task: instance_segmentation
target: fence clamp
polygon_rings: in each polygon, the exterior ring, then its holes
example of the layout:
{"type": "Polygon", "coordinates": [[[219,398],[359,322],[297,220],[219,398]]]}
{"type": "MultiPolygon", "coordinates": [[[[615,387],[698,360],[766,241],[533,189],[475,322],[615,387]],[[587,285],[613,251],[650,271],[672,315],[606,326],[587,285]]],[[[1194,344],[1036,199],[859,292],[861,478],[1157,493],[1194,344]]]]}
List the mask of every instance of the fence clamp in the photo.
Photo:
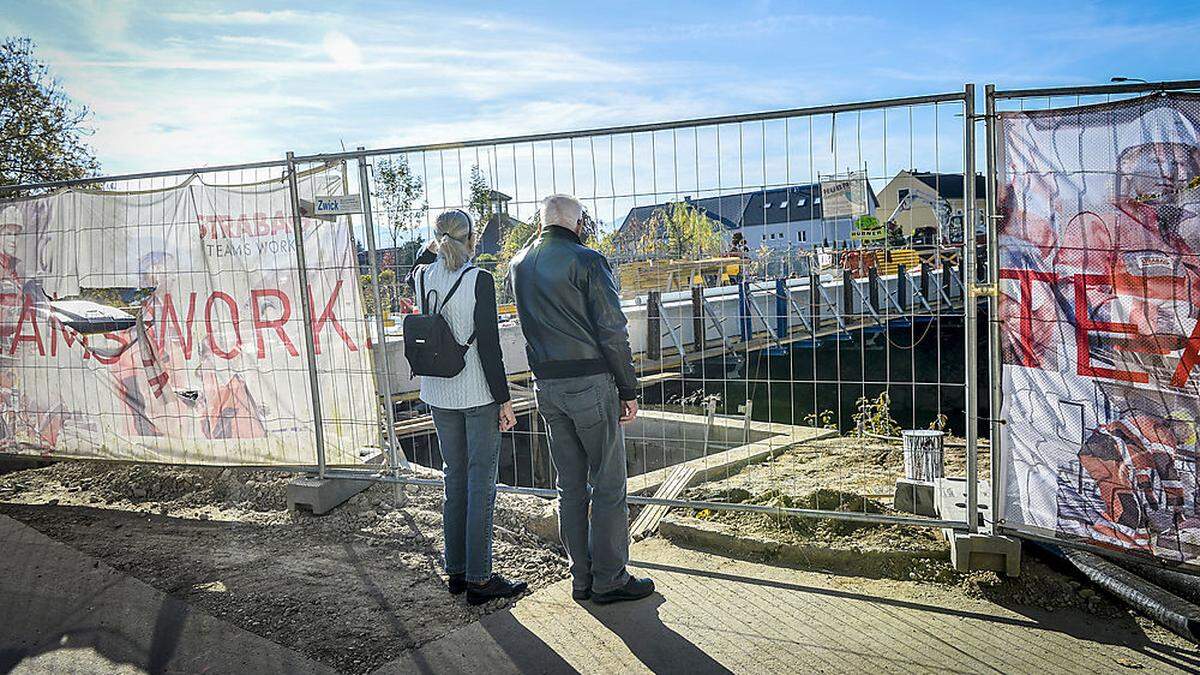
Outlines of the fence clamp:
{"type": "Polygon", "coordinates": [[[998,297],[998,292],[996,285],[985,284],[973,284],[970,288],[969,293],[971,297],[998,297]]]}

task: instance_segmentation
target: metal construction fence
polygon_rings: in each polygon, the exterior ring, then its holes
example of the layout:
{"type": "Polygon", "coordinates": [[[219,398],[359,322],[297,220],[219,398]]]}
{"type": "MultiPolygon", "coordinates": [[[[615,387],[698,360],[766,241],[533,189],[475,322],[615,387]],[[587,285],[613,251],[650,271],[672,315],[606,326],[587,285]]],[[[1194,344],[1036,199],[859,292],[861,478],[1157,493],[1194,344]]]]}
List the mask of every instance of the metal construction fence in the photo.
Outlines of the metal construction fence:
{"type": "MultiPolygon", "coordinates": [[[[519,424],[504,436],[499,472],[505,490],[553,496],[554,468],[537,410],[523,340],[506,282],[508,259],[537,232],[539,202],[553,192],[574,194],[587,208],[589,243],[607,254],[618,279],[640,382],[641,415],[625,429],[631,503],[976,529],[981,477],[1004,487],[999,452],[980,470],[979,424],[997,449],[1001,392],[997,296],[999,262],[995,109],[997,101],[1039,96],[1132,94],[1162,86],[996,93],[988,87],[986,115],[976,115],[974,85],[957,92],[694,120],[450,143],[287,157],[278,161],[1,188],[18,196],[0,203],[5,252],[4,332],[5,450],[65,457],[282,467],[328,476],[439,485],[440,456],[431,419],[402,353],[401,318],[412,309],[409,276],[441,211],[464,208],[476,219],[477,265],[494,274],[501,344],[519,424]],[[897,443],[901,430],[943,431],[945,473],[964,478],[962,517],[899,514],[888,503],[905,461],[897,443]],[[125,309],[132,322],[75,319],[69,302],[78,297],[125,309]],[[322,215],[329,197],[361,195],[361,212],[322,215]],[[986,120],[986,153],[976,146],[976,123],[986,120]]],[[[1005,507],[1000,487],[983,503],[984,524],[1005,507]]]]}
{"type": "Polygon", "coordinates": [[[985,92],[991,284],[998,292],[989,298],[992,321],[989,396],[1004,423],[992,426],[993,447],[1002,449],[992,462],[993,507],[997,530],[1195,567],[1200,555],[1196,535],[1200,522],[1197,440],[1200,394],[1193,380],[1197,339],[1197,254],[1200,244],[1200,81],[1107,86],[985,92]]]}

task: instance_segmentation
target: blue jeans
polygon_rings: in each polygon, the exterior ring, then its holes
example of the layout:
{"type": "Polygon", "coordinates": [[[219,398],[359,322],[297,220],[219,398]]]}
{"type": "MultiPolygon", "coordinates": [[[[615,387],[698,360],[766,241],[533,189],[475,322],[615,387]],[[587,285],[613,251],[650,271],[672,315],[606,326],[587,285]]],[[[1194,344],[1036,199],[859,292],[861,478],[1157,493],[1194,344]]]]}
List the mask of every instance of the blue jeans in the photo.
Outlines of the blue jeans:
{"type": "Polygon", "coordinates": [[[445,570],[449,574],[465,574],[467,581],[481,583],[490,578],[492,570],[492,537],[498,461],[501,439],[499,428],[499,406],[495,403],[461,410],[431,407],[443,461],[445,492],[443,516],[445,570]]]}

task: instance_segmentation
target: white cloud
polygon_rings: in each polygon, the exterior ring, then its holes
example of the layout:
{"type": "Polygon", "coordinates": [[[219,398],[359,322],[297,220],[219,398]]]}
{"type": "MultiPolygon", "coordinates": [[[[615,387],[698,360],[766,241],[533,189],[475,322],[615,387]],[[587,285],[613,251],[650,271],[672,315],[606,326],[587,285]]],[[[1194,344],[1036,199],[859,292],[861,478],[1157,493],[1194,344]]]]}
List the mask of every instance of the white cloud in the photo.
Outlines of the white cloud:
{"type": "Polygon", "coordinates": [[[244,10],[229,12],[167,12],[162,16],[167,20],[184,23],[213,24],[219,24],[262,25],[284,23],[299,23],[311,21],[330,16],[329,14],[290,10],[281,10],[261,11],[244,10]]]}
{"type": "Polygon", "coordinates": [[[325,34],[323,41],[323,48],[325,53],[333,63],[342,68],[357,68],[363,65],[362,51],[350,38],[343,33],[336,31],[332,31],[325,34]]]}

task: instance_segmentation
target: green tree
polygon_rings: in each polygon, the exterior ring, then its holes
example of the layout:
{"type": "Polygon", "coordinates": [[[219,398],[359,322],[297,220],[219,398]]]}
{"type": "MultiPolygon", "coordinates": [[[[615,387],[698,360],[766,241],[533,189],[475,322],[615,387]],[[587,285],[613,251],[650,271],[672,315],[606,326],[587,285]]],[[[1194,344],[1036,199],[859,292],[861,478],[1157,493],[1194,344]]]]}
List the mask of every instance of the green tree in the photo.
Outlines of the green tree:
{"type": "MultiPolygon", "coordinates": [[[[408,254],[415,241],[415,249],[419,251],[420,243],[414,238],[415,230],[423,223],[428,208],[424,196],[424,185],[422,179],[413,173],[406,156],[400,155],[393,158],[386,158],[377,163],[374,174],[375,182],[373,195],[383,207],[385,220],[393,249],[398,248],[401,235],[408,234],[404,253],[408,254]]],[[[399,298],[402,292],[398,284],[401,277],[400,265],[407,264],[410,268],[415,255],[393,255],[392,260],[392,299],[399,298]]]]}
{"type": "Polygon", "coordinates": [[[397,246],[402,234],[413,231],[423,223],[428,208],[424,196],[424,187],[422,179],[413,173],[406,156],[400,156],[381,160],[375,168],[375,190],[373,194],[383,206],[386,223],[391,237],[393,247],[397,246]]]}
{"type": "Polygon", "coordinates": [[[708,257],[719,253],[722,245],[718,222],[710,218],[688,202],[676,202],[655,211],[645,226],[640,242],[641,252],[652,257],[670,256],[678,259],[708,257]]]}
{"type": "Polygon", "coordinates": [[[469,185],[470,195],[467,209],[475,219],[478,231],[475,236],[481,235],[482,231],[493,214],[493,202],[491,198],[491,188],[479,166],[475,165],[471,170],[469,185]]]}
{"type": "MultiPolygon", "coordinates": [[[[391,270],[384,270],[379,275],[379,288],[381,304],[386,311],[394,308],[395,296],[395,273],[391,270]]],[[[374,302],[374,296],[371,286],[373,279],[373,274],[362,274],[360,278],[360,287],[366,315],[371,316],[375,314],[376,310],[374,302]]]]}
{"type": "Polygon", "coordinates": [[[91,149],[83,140],[93,132],[87,124],[92,112],[85,106],[75,103],[52,75],[47,65],[35,57],[35,44],[28,38],[8,37],[0,45],[0,185],[84,178],[96,175],[99,165],[91,149]]]}

